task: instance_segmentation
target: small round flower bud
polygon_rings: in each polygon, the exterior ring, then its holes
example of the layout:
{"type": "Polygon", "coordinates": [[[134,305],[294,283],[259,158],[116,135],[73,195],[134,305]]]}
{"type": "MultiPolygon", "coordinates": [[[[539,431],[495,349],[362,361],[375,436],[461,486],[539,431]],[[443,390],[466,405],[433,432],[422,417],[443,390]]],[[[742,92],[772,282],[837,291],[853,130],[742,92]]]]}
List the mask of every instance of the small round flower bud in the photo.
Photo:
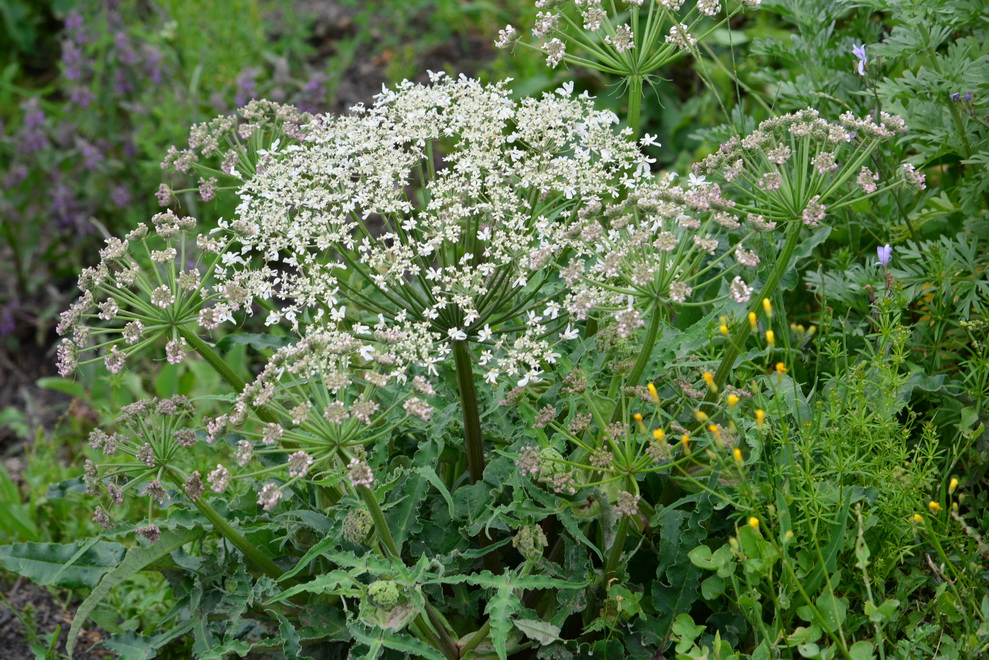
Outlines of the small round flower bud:
{"type": "Polygon", "coordinates": [[[513,539],[512,544],[527,561],[536,561],[542,557],[544,548],[548,545],[548,541],[542,529],[537,525],[530,525],[520,529],[513,539]]]}
{"type": "Polygon", "coordinates": [[[373,524],[370,514],[366,509],[354,509],[344,518],[343,525],[343,535],[345,540],[356,545],[362,545],[372,528],[373,524]]]}
{"type": "Polygon", "coordinates": [[[758,518],[753,516],[749,518],[747,524],[754,530],[758,531],[760,526],[760,522],[758,518]]]}
{"type": "Polygon", "coordinates": [[[371,603],[377,607],[386,610],[391,610],[400,603],[401,595],[397,585],[394,582],[386,580],[378,580],[368,587],[368,596],[371,603]]]}

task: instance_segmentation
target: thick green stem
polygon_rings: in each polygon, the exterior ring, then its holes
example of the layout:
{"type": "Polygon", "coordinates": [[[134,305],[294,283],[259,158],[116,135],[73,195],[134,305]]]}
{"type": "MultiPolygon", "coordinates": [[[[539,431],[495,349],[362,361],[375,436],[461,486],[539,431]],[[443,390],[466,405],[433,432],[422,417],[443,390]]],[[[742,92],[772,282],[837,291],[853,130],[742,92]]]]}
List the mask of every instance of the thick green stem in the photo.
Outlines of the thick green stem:
{"type": "Polygon", "coordinates": [[[460,657],[462,657],[472,650],[489,635],[491,624],[491,619],[489,618],[470,638],[461,645],[458,645],[460,657]]]}
{"type": "Polygon", "coordinates": [[[638,136],[639,132],[641,101],[643,97],[643,78],[639,75],[632,75],[627,78],[629,88],[628,95],[628,125],[633,131],[633,135],[638,136]]]}
{"type": "Polygon", "coordinates": [[[226,381],[236,393],[241,394],[246,384],[215,351],[193,331],[186,327],[178,327],[177,331],[196,352],[226,381]]]}
{"type": "MultiPolygon", "coordinates": [[[[484,464],[483,442],[477,396],[470,353],[465,341],[455,341],[453,345],[458,386],[463,414],[468,467],[472,484],[480,482],[483,478],[484,464]]],[[[499,555],[496,549],[484,556],[485,567],[493,573],[498,575],[502,572],[499,555]]],[[[482,531],[479,538],[482,547],[490,546],[491,541],[487,534],[482,531]]]]}
{"type": "Polygon", "coordinates": [[[249,559],[253,563],[268,576],[276,580],[280,578],[283,572],[271,559],[261,553],[257,546],[251,543],[235,529],[214,509],[201,497],[193,498],[194,504],[210,521],[218,531],[249,559]]]}
{"type": "MultiPolygon", "coordinates": [[[[762,305],[762,299],[771,298],[779,284],[798,243],[801,229],[801,222],[795,219],[790,221],[787,231],[787,237],[774,268],[759,294],[751,300],[749,311],[758,313],[762,305]]],[[[716,398],[715,392],[721,390],[726,382],[734,366],[735,361],[750,332],[748,321],[743,321],[739,325],[728,346],[715,374],[714,381],[717,387],[710,389],[706,399],[708,404],[716,398]]]]}
{"type": "MultiPolygon", "coordinates": [[[[651,315],[649,325],[639,354],[625,381],[630,386],[636,386],[645,371],[653,352],[661,322],[661,312],[658,303],[650,306],[649,311],[651,315]]],[[[621,421],[623,413],[623,408],[620,397],[611,417],[611,423],[621,421]]]]}
{"type": "Polygon", "coordinates": [[[624,544],[628,534],[629,524],[629,518],[626,516],[622,516],[619,523],[615,539],[610,552],[604,573],[605,587],[610,579],[617,576],[617,569],[623,550],[624,544]]]}
{"type": "Polygon", "coordinates": [[[483,477],[484,467],[483,441],[471,357],[466,342],[456,341],[453,346],[459,392],[462,406],[467,453],[468,467],[472,484],[481,481],[483,477]]]}
{"type": "MultiPolygon", "coordinates": [[[[246,385],[244,381],[238,376],[216,351],[200,338],[197,334],[186,327],[178,327],[177,331],[186,341],[221,377],[237,394],[242,393],[246,385]]],[[[278,423],[280,421],[277,416],[268,409],[263,407],[254,407],[255,412],[259,418],[266,422],[278,423]]]]}
{"type": "Polygon", "coordinates": [[[386,520],[375,495],[370,489],[365,486],[358,486],[356,489],[359,495],[366,506],[375,527],[375,533],[391,557],[395,559],[400,559],[400,552],[391,533],[386,520]]]}
{"type": "MultiPolygon", "coordinates": [[[[397,561],[402,561],[399,549],[393,538],[382,510],[373,491],[365,486],[358,486],[356,490],[364,503],[372,519],[375,529],[375,533],[385,550],[386,554],[397,561]]],[[[448,658],[454,660],[459,657],[455,643],[443,626],[437,624],[438,614],[433,609],[432,605],[427,602],[426,609],[430,619],[434,624],[436,636],[420,615],[416,620],[414,624],[416,628],[427,641],[436,647],[448,658]]]]}

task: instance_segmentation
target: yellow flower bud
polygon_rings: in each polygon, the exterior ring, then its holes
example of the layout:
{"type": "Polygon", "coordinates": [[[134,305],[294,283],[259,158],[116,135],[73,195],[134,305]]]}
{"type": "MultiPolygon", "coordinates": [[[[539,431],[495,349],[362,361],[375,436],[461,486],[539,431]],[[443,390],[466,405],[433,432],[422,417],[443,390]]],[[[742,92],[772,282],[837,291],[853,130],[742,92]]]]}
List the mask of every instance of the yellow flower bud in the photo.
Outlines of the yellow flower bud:
{"type": "Polygon", "coordinates": [[[717,392],[718,388],[714,381],[714,375],[710,372],[704,372],[703,379],[705,383],[709,390],[713,392],[717,392]]]}
{"type": "Polygon", "coordinates": [[[929,502],[928,507],[932,513],[937,513],[943,510],[943,507],[937,502],[933,500],[929,502]]]}
{"type": "Polygon", "coordinates": [[[767,298],[763,298],[762,303],[763,309],[768,318],[771,318],[773,313],[771,301],[767,298]]]}
{"type": "Polygon", "coordinates": [[[757,409],[755,412],[758,430],[762,430],[765,422],[765,412],[761,409],[757,409]]]}
{"type": "Polygon", "coordinates": [[[923,522],[923,518],[920,513],[915,513],[912,517],[913,521],[918,524],[923,522]]]}
{"type": "Polygon", "coordinates": [[[657,390],[654,384],[650,382],[647,386],[650,395],[654,402],[654,403],[659,404],[660,400],[659,399],[657,390]]]}
{"type": "Polygon", "coordinates": [[[736,447],[733,451],[733,456],[736,463],[740,466],[743,464],[743,458],[741,450],[736,447]]]}
{"type": "Polygon", "coordinates": [[[739,403],[740,399],[737,395],[733,394],[729,394],[727,398],[727,402],[729,407],[733,408],[739,403]]]}
{"type": "Polygon", "coordinates": [[[727,325],[722,323],[719,327],[719,331],[722,335],[726,337],[729,336],[729,329],[727,325]]]}
{"type": "Polygon", "coordinates": [[[748,526],[757,531],[759,530],[760,524],[759,519],[753,516],[748,518],[748,526]]]}
{"type": "Polygon", "coordinates": [[[699,409],[695,409],[695,417],[697,421],[702,423],[707,421],[709,418],[707,414],[699,409]]]}
{"type": "Polygon", "coordinates": [[[661,429],[657,429],[652,432],[654,438],[659,441],[663,441],[665,437],[665,432],[661,429]]]}
{"type": "Polygon", "coordinates": [[[715,424],[711,424],[707,429],[713,434],[720,440],[721,438],[720,428],[715,424]]]}
{"type": "Polygon", "coordinates": [[[953,494],[957,489],[959,484],[959,480],[953,477],[949,483],[949,494],[953,494]]]}
{"type": "Polygon", "coordinates": [[[807,334],[809,337],[814,335],[816,332],[816,326],[811,325],[807,330],[807,334]]]}
{"type": "Polygon", "coordinates": [[[748,316],[748,320],[753,332],[757,331],[757,317],[755,312],[749,312],[748,316]]]}
{"type": "Polygon", "coordinates": [[[793,531],[792,530],[788,530],[784,535],[784,543],[788,543],[792,541],[794,539],[795,535],[793,531]]]}
{"type": "Polygon", "coordinates": [[[767,330],[765,334],[766,340],[770,347],[775,346],[775,335],[773,330],[767,330]]]}
{"type": "Polygon", "coordinates": [[[776,373],[781,375],[784,373],[788,371],[784,362],[778,362],[775,366],[776,373]]]}
{"type": "Polygon", "coordinates": [[[688,453],[691,451],[689,446],[690,442],[690,438],[689,434],[683,434],[681,438],[681,444],[685,452],[688,453]]]}

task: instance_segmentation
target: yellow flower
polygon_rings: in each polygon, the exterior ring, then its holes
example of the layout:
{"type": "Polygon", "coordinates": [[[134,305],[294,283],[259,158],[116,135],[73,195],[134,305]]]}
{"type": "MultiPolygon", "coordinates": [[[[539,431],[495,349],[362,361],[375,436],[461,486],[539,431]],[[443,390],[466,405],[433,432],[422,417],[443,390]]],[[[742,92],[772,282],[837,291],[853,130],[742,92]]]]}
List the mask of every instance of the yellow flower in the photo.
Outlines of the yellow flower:
{"type": "Polygon", "coordinates": [[[727,398],[727,402],[729,407],[733,408],[739,403],[740,399],[737,395],[733,394],[729,394],[727,398]]]}
{"type": "Polygon", "coordinates": [[[919,523],[923,522],[923,518],[920,513],[915,513],[912,517],[912,518],[915,523],[919,523]]]}
{"type": "Polygon", "coordinates": [[[794,539],[795,535],[793,531],[792,530],[788,530],[784,535],[784,543],[788,543],[794,539]]]}
{"type": "Polygon", "coordinates": [[[771,301],[767,298],[762,299],[762,305],[765,312],[768,318],[771,318],[773,313],[771,301]]]}
{"type": "Polygon", "coordinates": [[[686,454],[690,452],[690,448],[689,446],[690,442],[690,438],[689,434],[683,434],[681,438],[681,444],[686,454]]]}
{"type": "Polygon", "coordinates": [[[957,489],[959,484],[959,480],[953,477],[949,483],[949,494],[953,494],[957,489]]]}
{"type": "Polygon", "coordinates": [[[784,373],[788,371],[784,362],[778,362],[775,366],[776,373],[781,375],[784,373]]]}
{"type": "Polygon", "coordinates": [[[761,409],[757,409],[755,412],[758,430],[762,430],[765,420],[765,412],[761,409]]]}
{"type": "Polygon", "coordinates": [[[766,340],[770,347],[773,347],[775,344],[775,335],[773,330],[767,330],[765,334],[766,340]]]}
{"type": "Polygon", "coordinates": [[[757,328],[757,317],[755,312],[749,312],[748,316],[748,320],[750,325],[753,332],[756,332],[757,328]]]}
{"type": "Polygon", "coordinates": [[[711,424],[707,429],[719,440],[721,439],[721,435],[720,428],[715,424],[711,424]]]}
{"type": "Polygon", "coordinates": [[[713,392],[717,392],[718,388],[714,381],[714,375],[710,372],[704,372],[703,379],[705,383],[709,390],[713,392]]]}
{"type": "Polygon", "coordinates": [[[929,502],[928,507],[932,513],[937,513],[943,510],[943,507],[937,502],[933,500],[929,502]]]}
{"type": "Polygon", "coordinates": [[[660,403],[657,390],[654,384],[650,382],[647,386],[647,388],[651,397],[656,404],[660,403]]]}
{"type": "Polygon", "coordinates": [[[733,456],[736,463],[740,466],[743,464],[743,458],[741,450],[736,447],[733,451],[733,456]]]}
{"type": "Polygon", "coordinates": [[[699,409],[695,409],[695,417],[697,421],[702,423],[708,421],[709,417],[706,413],[699,409]]]}
{"type": "Polygon", "coordinates": [[[757,531],[759,530],[760,524],[759,519],[753,516],[748,518],[748,526],[757,531]]]}
{"type": "Polygon", "coordinates": [[[665,436],[665,432],[661,429],[657,429],[652,432],[653,437],[657,440],[660,441],[664,440],[665,436]]]}

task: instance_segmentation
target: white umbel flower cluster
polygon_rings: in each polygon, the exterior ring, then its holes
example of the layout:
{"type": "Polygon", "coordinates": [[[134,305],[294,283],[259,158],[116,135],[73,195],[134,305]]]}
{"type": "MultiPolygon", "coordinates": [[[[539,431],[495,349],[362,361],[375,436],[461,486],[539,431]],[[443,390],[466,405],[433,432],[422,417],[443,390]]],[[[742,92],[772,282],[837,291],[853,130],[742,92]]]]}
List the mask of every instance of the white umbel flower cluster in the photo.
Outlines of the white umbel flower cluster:
{"type": "Polygon", "coordinates": [[[541,308],[557,286],[545,266],[558,248],[559,227],[570,222],[587,200],[617,198],[649,176],[649,163],[627,131],[615,131],[618,119],[612,112],[596,110],[590,96],[573,97],[571,85],[536,99],[512,100],[504,84],[486,86],[475,80],[432,74],[429,86],[407,82],[381,93],[372,107],[357,106],[352,116],[319,116],[308,127],[304,142],[271,152],[266,167],[241,187],[237,219],[225,229],[236,243],[216,277],[278,305],[269,322],[290,321],[296,328],[306,313],[320,324],[348,328],[365,323],[382,332],[392,329],[441,357],[453,341],[479,341],[490,345],[488,371],[514,376],[538,372],[540,364],[554,356],[546,337],[555,329],[541,308]]]}

